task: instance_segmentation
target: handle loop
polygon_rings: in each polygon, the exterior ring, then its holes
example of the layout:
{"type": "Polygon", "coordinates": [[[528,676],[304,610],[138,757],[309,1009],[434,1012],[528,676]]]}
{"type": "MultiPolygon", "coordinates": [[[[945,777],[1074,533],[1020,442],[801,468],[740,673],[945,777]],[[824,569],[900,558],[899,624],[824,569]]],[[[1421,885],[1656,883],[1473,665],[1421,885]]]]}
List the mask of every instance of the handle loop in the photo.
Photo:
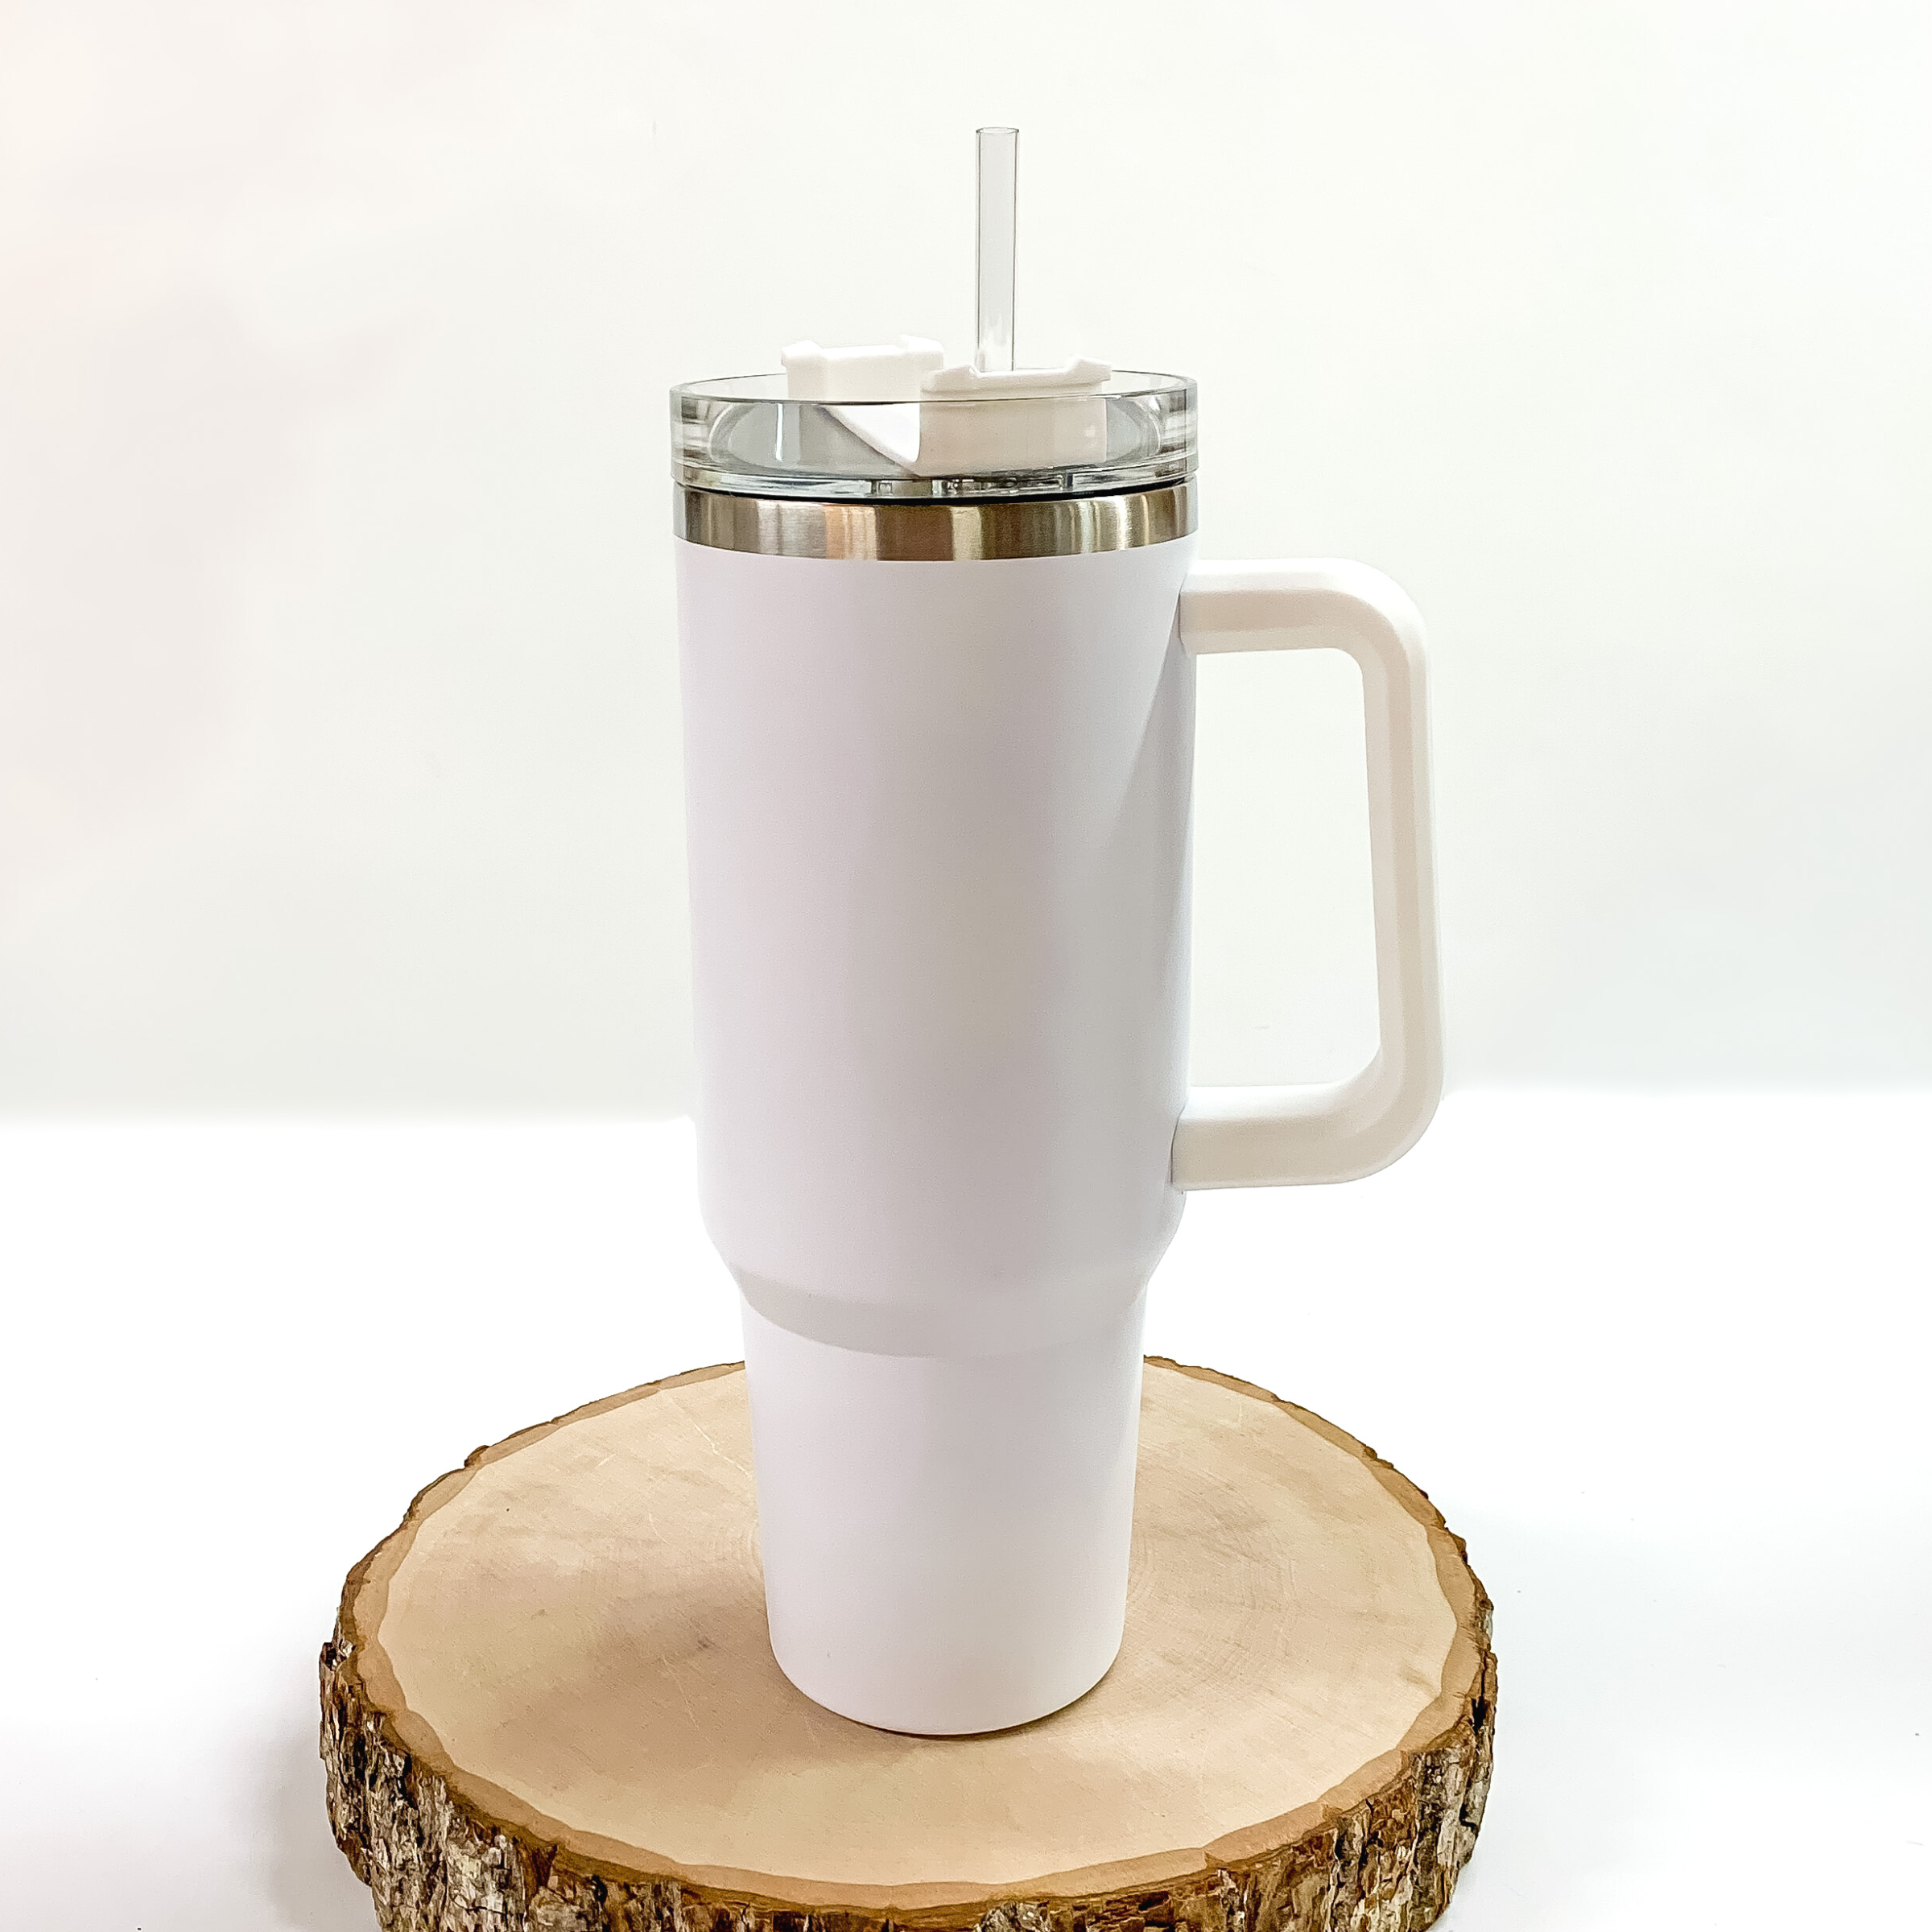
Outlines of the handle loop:
{"type": "Polygon", "coordinates": [[[1376,1055],[1352,1079],[1327,1084],[1194,1088],[1175,1130],[1172,1179],[1182,1189],[1346,1181],[1373,1174],[1408,1150],[1430,1122],[1442,1089],[1442,1050],[1431,839],[1426,681],[1420,615],[1402,588],[1379,572],[1355,562],[1319,560],[1290,564],[1204,562],[1191,571],[1180,597],[1181,639],[1190,653],[1339,647],[1356,659],[1363,685],[1380,1036],[1376,1055]]]}

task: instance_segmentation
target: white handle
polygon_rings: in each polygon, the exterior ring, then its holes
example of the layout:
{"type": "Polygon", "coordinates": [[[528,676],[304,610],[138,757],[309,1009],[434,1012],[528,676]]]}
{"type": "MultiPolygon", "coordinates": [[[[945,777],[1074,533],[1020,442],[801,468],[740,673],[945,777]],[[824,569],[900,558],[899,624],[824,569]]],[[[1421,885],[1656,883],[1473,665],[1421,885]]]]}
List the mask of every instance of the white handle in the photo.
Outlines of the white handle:
{"type": "Polygon", "coordinates": [[[1425,672],[1419,613],[1397,584],[1360,564],[1325,560],[1288,564],[1213,562],[1195,566],[1180,598],[1180,637],[1190,653],[1339,647],[1356,660],[1363,683],[1380,1032],[1375,1057],[1352,1078],[1331,1084],[1194,1088],[1176,1129],[1172,1178],[1180,1189],[1344,1181],[1373,1173],[1406,1153],[1428,1125],[1440,1096],[1442,1060],[1431,843],[1425,672]]]}

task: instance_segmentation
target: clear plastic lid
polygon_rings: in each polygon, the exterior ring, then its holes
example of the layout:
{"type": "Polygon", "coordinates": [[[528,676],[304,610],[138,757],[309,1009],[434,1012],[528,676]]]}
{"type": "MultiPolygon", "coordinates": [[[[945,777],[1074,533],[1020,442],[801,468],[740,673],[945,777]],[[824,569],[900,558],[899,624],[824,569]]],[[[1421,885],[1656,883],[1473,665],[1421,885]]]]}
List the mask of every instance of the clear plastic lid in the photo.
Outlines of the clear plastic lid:
{"type": "Polygon", "coordinates": [[[1121,370],[1082,394],[921,398],[915,401],[840,402],[793,399],[780,373],[684,384],[671,390],[674,480],[689,488],[767,497],[911,501],[1080,497],[1159,488],[1192,477],[1195,468],[1195,385],[1185,377],[1121,370]]]}

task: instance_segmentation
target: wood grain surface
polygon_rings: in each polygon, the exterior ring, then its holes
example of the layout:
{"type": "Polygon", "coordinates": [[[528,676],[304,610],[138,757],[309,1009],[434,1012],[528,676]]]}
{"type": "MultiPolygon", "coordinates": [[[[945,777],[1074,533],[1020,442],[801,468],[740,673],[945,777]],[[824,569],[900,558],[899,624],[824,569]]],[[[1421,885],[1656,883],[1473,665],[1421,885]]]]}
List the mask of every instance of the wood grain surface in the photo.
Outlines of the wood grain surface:
{"type": "MultiPolygon", "coordinates": [[[[351,1573],[321,1670],[331,1823],[390,1932],[808,1931],[803,1919],[836,1917],[842,1932],[899,1924],[1033,1932],[1189,1926],[1201,1932],[1405,1931],[1437,1916],[1473,1845],[1488,1784],[1495,1683],[1486,1596],[1427,1498],[1344,1431],[1248,1384],[1154,1359],[1146,1378],[1126,1641],[1109,1676],[1067,1710],[1017,1730],[960,1740],[873,1731],[812,1705],[778,1671],[766,1638],[742,1370],[705,1368],[608,1398],[481,1451],[416,1497],[402,1525],[351,1573]]],[[[986,1591],[1052,1588],[1051,1574],[988,1576],[986,1591]]]]}

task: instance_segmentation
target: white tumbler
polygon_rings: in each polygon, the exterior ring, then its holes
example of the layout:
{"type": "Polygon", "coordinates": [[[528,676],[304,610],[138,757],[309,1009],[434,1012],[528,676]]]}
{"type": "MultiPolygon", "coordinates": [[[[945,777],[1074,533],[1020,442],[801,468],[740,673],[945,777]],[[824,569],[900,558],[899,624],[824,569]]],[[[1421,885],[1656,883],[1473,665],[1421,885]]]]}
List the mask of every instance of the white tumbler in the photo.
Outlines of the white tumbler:
{"type": "Polygon", "coordinates": [[[1192,383],[1124,373],[1083,395],[846,404],[791,400],[779,378],[695,384],[675,391],[676,523],[694,958],[700,1186],[707,1228],[741,1290],[766,1597],[774,1655],[795,1686],[835,1712],[894,1731],[964,1734],[1026,1723],[1079,1698],[1108,1671],[1123,1635],[1146,1287],[1192,1187],[1350,1179],[1395,1159],[1427,1125],[1440,1084],[1422,667],[1414,608],[1389,580],[1356,564],[1196,564],[1192,383]],[[1360,665],[1365,700],[1381,1038],[1369,1066],[1334,1087],[1189,1090],[1187,1042],[1194,655],[1208,650],[1340,647],[1360,665]]]}

